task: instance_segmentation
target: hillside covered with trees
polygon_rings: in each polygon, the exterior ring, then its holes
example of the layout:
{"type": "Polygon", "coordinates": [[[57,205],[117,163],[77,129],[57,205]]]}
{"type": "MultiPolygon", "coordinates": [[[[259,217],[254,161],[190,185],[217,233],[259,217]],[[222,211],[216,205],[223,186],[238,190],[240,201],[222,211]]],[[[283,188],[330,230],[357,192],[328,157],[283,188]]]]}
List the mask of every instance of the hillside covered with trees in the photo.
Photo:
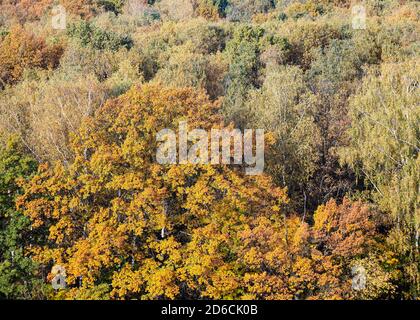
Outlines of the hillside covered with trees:
{"type": "Polygon", "coordinates": [[[400,0],[300,0],[0,0],[0,299],[420,299],[420,113],[419,2],[400,0]],[[156,162],[156,134],[163,128],[176,128],[181,120],[196,128],[260,128],[265,130],[265,174],[248,177],[241,166],[197,164],[163,165],[156,162]],[[66,288],[56,291],[51,285],[57,264],[65,270],[66,288]],[[364,286],[355,288],[355,270],[363,270],[364,286]],[[358,27],[355,14],[367,19],[358,27]],[[353,10],[356,5],[364,9],[361,13],[353,10]],[[64,29],[54,25],[65,22],[64,29]]]}

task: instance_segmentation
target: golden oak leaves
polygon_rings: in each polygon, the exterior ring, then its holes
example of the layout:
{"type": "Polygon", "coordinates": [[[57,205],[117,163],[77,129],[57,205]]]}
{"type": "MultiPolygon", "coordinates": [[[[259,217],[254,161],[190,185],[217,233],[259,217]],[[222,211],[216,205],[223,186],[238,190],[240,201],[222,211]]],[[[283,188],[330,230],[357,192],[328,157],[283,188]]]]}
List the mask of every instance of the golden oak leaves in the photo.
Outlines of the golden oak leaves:
{"type": "Polygon", "coordinates": [[[25,185],[25,193],[19,200],[18,205],[32,221],[33,227],[47,230],[48,243],[36,252],[41,263],[59,263],[66,267],[69,285],[80,284],[80,278],[84,289],[91,288],[101,283],[112,283],[112,296],[116,298],[139,297],[151,299],[160,297],[175,298],[180,296],[183,283],[189,286],[188,294],[196,294],[198,289],[205,296],[233,296],[239,284],[242,275],[238,270],[238,263],[230,256],[240,254],[241,245],[240,232],[256,218],[277,216],[281,206],[287,202],[285,190],[275,188],[267,177],[248,177],[225,166],[194,165],[164,166],[154,162],[156,132],[164,128],[176,128],[179,121],[186,120],[191,127],[207,129],[223,125],[217,112],[218,104],[210,102],[203,92],[190,89],[172,89],[150,84],[131,90],[120,98],[110,101],[93,117],[86,119],[73,141],[74,163],[65,169],[61,164],[41,167],[37,175],[25,185]],[[225,289],[222,293],[218,292],[221,283],[225,289]],[[236,252],[229,253],[231,244],[236,252]]]}
{"type": "Polygon", "coordinates": [[[66,267],[69,285],[76,286],[67,292],[68,297],[104,294],[105,287],[109,285],[107,293],[114,299],[202,298],[225,299],[239,298],[246,299],[341,298],[350,295],[348,268],[353,258],[365,254],[365,245],[375,231],[375,226],[371,221],[372,211],[360,202],[353,203],[347,199],[339,205],[331,201],[317,210],[312,227],[296,216],[285,214],[283,207],[288,201],[286,190],[275,187],[267,176],[248,177],[238,170],[225,166],[195,165],[160,165],[153,160],[156,147],[155,135],[161,128],[177,128],[179,121],[184,120],[192,127],[209,128],[223,126],[217,113],[218,105],[212,102],[199,90],[169,88],[149,84],[132,89],[126,94],[109,102],[92,117],[87,119],[74,137],[72,146],[76,161],[67,168],[59,164],[52,166],[41,166],[37,175],[24,185],[25,192],[18,201],[18,205],[31,220],[35,229],[40,228],[47,232],[49,241],[43,246],[31,250],[42,264],[59,263],[66,267]]]}

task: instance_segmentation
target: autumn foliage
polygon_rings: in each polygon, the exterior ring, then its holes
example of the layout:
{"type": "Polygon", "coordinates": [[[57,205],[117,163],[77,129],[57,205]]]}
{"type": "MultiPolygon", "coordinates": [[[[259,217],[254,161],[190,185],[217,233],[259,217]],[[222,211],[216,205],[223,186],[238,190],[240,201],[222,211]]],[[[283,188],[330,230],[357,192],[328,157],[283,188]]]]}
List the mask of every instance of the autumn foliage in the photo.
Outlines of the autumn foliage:
{"type": "Polygon", "coordinates": [[[37,37],[32,33],[24,30],[21,26],[17,25],[10,29],[10,33],[0,40],[0,86],[3,87],[9,84],[13,84],[21,79],[25,69],[32,68],[52,69],[58,66],[59,60],[64,49],[59,45],[48,46],[44,39],[37,37]]]}
{"type": "Polygon", "coordinates": [[[167,299],[226,299],[287,300],[371,299],[417,300],[420,292],[420,226],[419,193],[420,170],[419,45],[419,2],[393,0],[364,2],[366,29],[354,26],[354,1],[188,0],[88,0],[9,0],[0,2],[0,299],[158,300],[167,299]],[[189,129],[263,129],[265,134],[264,174],[248,177],[242,165],[159,164],[157,135],[163,128],[177,132],[181,122],[187,122],[189,129]],[[51,22],[58,3],[66,9],[66,30],[56,29],[51,22]],[[63,268],[66,285],[59,289],[52,285],[57,270],[63,268]]]}
{"type": "MultiPolygon", "coordinates": [[[[163,166],[154,163],[155,135],[160,127],[176,127],[178,121],[184,119],[200,127],[220,125],[216,104],[209,101],[203,93],[185,89],[173,89],[147,85],[131,90],[123,96],[106,104],[93,118],[87,118],[73,142],[75,161],[68,169],[59,164],[52,166],[42,166],[36,176],[24,186],[26,192],[18,201],[18,206],[31,220],[34,228],[47,230],[47,245],[32,248],[38,262],[45,264],[58,263],[66,267],[69,284],[88,290],[109,282],[109,296],[119,298],[193,298],[204,297],[216,299],[237,298],[272,299],[284,299],[316,297],[322,293],[322,298],[345,297],[350,291],[341,278],[347,264],[355,257],[364,253],[375,230],[370,209],[360,203],[352,203],[346,199],[342,205],[330,202],[315,213],[313,228],[294,215],[287,215],[284,208],[288,201],[285,190],[274,187],[267,177],[250,178],[227,167],[214,167],[206,165],[163,166]]],[[[70,296],[79,289],[68,292],[70,296]]]]}

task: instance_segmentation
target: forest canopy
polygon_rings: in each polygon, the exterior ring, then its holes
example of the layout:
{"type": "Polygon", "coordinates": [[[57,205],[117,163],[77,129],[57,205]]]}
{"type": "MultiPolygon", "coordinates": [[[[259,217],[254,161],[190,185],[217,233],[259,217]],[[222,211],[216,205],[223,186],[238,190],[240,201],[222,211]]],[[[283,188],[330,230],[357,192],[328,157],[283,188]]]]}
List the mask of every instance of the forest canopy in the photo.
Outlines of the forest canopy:
{"type": "Polygon", "coordinates": [[[348,1],[344,0],[299,1],[263,0],[0,0],[0,299],[254,299],[281,300],[304,299],[420,299],[420,126],[419,3],[415,1],[387,0],[348,1]],[[176,129],[182,120],[199,129],[263,129],[265,133],[265,169],[263,175],[247,176],[240,165],[183,164],[171,165],[156,162],[157,136],[160,129],[176,129]],[[60,266],[66,285],[59,289],[51,287],[60,266]],[[360,271],[365,279],[362,288],[354,284],[360,271]]]}

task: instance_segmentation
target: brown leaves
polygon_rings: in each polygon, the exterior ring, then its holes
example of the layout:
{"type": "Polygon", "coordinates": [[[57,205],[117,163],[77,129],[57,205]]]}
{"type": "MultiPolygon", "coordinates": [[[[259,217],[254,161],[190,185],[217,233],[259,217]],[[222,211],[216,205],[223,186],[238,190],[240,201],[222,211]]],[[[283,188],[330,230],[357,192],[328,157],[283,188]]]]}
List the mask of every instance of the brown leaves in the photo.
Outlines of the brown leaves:
{"type": "Polygon", "coordinates": [[[374,213],[366,204],[359,202],[352,203],[349,199],[344,199],[343,204],[339,205],[332,199],[325,205],[319,207],[314,216],[315,221],[313,234],[316,241],[324,247],[323,251],[338,256],[345,257],[362,254],[367,246],[373,242],[373,237],[375,230],[375,224],[372,220],[374,213]]]}
{"type": "Polygon", "coordinates": [[[63,52],[63,48],[59,45],[48,46],[44,39],[37,37],[33,34],[25,30],[20,25],[16,25],[10,29],[10,33],[0,42],[0,87],[4,87],[8,84],[13,84],[20,80],[25,69],[30,68],[36,68],[51,69],[58,66],[59,59],[63,52]]]}

